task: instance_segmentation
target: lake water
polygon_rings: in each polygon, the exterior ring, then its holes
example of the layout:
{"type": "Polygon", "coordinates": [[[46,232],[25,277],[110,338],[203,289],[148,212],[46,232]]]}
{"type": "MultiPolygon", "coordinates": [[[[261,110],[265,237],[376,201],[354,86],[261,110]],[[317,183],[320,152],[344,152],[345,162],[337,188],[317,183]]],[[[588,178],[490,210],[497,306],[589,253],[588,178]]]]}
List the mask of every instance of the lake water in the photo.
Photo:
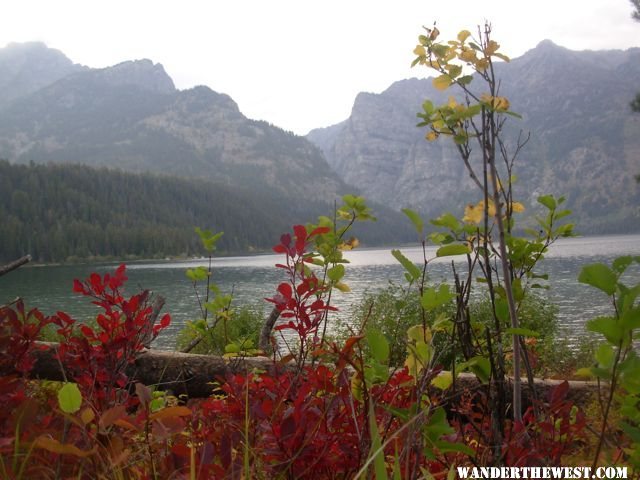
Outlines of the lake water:
{"type": "MultiPolygon", "coordinates": [[[[594,289],[578,283],[577,276],[582,265],[598,262],[610,263],[614,257],[631,254],[640,256],[640,235],[621,235],[562,239],[552,246],[537,271],[550,275],[548,299],[558,305],[562,334],[569,339],[584,335],[584,321],[611,311],[607,296],[594,289]]],[[[80,321],[94,316],[97,310],[88,299],[72,292],[73,278],[85,279],[93,270],[102,274],[117,267],[117,263],[29,267],[23,267],[0,278],[0,304],[4,304],[19,296],[25,299],[26,307],[37,307],[47,315],[62,309],[80,321]]],[[[206,260],[191,261],[135,262],[127,265],[127,292],[134,293],[143,287],[167,298],[164,311],[172,314],[172,324],[155,343],[156,347],[173,348],[176,334],[187,320],[198,318],[199,307],[192,283],[185,277],[185,269],[207,264],[206,260]]],[[[272,306],[262,299],[274,295],[277,284],[284,279],[282,271],[273,267],[283,259],[281,255],[258,255],[252,256],[217,258],[213,259],[213,281],[226,293],[233,291],[235,305],[249,305],[261,310],[267,315],[272,306]]],[[[333,302],[340,310],[339,315],[346,318],[365,292],[385,288],[390,282],[403,283],[403,269],[392,256],[389,249],[365,249],[348,252],[349,265],[344,280],[351,288],[351,293],[334,292],[333,302]]],[[[432,282],[450,281],[450,258],[432,261],[428,270],[432,282]]],[[[417,263],[422,263],[422,250],[418,248],[400,248],[404,254],[417,263]]],[[[640,282],[640,267],[635,263],[627,275],[630,282],[640,282]]],[[[427,250],[428,258],[435,258],[435,247],[427,250]]]]}

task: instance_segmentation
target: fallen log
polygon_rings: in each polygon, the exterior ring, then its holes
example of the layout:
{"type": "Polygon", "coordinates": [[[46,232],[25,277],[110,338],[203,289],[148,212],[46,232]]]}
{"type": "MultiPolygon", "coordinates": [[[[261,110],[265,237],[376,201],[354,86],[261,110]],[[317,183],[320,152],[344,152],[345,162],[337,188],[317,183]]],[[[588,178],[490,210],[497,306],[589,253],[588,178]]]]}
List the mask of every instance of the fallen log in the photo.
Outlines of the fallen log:
{"type": "MultiPolygon", "coordinates": [[[[275,362],[272,358],[262,357],[248,357],[227,359],[217,356],[204,355],[149,349],[139,353],[134,361],[127,369],[127,373],[130,378],[149,386],[153,385],[163,390],[169,390],[176,395],[185,394],[192,398],[206,398],[214,393],[229,374],[246,374],[253,371],[282,371],[295,368],[293,363],[283,364],[275,362]]],[[[49,342],[38,342],[39,348],[34,353],[35,365],[30,374],[33,379],[64,381],[65,377],[59,361],[55,357],[57,344],[49,342]]],[[[585,405],[597,397],[598,387],[597,382],[587,381],[569,381],[568,398],[578,405],[585,405]]],[[[456,387],[459,391],[480,389],[480,385],[474,374],[460,373],[456,380],[456,387]]],[[[536,390],[539,398],[547,400],[552,389],[564,380],[535,379],[536,390]]],[[[528,385],[523,381],[523,397],[527,405],[529,396],[528,385]]],[[[507,389],[512,388],[512,379],[507,380],[507,389]]],[[[0,376],[14,373],[6,371],[0,371],[0,376]]]]}

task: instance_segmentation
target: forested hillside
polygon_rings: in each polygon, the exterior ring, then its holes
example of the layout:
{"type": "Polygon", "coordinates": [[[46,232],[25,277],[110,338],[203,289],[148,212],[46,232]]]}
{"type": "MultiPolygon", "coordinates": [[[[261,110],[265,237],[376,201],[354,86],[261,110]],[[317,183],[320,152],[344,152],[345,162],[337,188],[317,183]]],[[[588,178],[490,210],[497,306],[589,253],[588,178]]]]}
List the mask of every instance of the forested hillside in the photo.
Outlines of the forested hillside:
{"type": "Polygon", "coordinates": [[[75,165],[11,165],[5,161],[0,161],[0,258],[4,261],[29,253],[38,261],[63,261],[73,257],[123,257],[130,254],[146,258],[173,255],[199,255],[199,241],[194,232],[194,225],[226,232],[219,246],[226,251],[244,251],[268,248],[287,226],[266,199],[258,200],[235,188],[203,181],[189,180],[150,175],[141,175],[75,165]]]}
{"type": "MultiPolygon", "coordinates": [[[[278,206],[283,200],[268,198],[249,190],[204,180],[186,179],[150,174],[140,174],[79,165],[59,164],[14,165],[0,159],[0,261],[7,261],[29,253],[37,261],[44,262],[111,257],[159,258],[169,256],[189,256],[203,254],[198,237],[194,232],[194,226],[226,232],[219,244],[220,253],[267,251],[276,243],[282,233],[290,230],[292,224],[315,221],[315,216],[300,213],[293,207],[284,211],[278,206]]],[[[357,235],[366,243],[398,242],[410,238],[410,231],[398,216],[378,207],[379,223],[361,226],[357,235]]],[[[314,215],[330,214],[325,204],[317,204],[312,210],[314,215]]]]}

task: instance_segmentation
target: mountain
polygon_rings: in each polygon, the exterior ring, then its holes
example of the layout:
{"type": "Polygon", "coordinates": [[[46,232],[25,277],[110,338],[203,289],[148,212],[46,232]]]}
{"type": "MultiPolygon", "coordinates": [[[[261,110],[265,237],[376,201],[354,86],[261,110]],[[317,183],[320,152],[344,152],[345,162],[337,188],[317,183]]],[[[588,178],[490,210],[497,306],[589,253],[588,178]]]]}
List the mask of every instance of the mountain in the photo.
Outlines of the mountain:
{"type": "MultiPolygon", "coordinates": [[[[138,187],[154,192],[153,204],[168,206],[179,188],[203,190],[209,194],[176,205],[185,207],[185,219],[219,231],[230,222],[219,218],[224,213],[234,217],[239,215],[246,223],[242,234],[234,227],[225,237],[226,250],[268,249],[291,224],[314,221],[317,215],[330,215],[336,200],[344,193],[357,193],[354,188],[346,185],[328,165],[320,149],[306,139],[264,122],[245,118],[232,98],[203,86],[179,91],[162,66],[147,59],[124,62],[108,68],[93,69],[76,65],[63,54],[40,43],[13,44],[0,50],[0,71],[4,88],[0,88],[0,158],[15,164],[51,164],[84,165],[96,168],[81,175],[86,179],[91,172],[98,178],[91,183],[97,195],[96,181],[117,183],[103,167],[120,170],[118,179],[130,187],[117,194],[129,198],[136,198],[138,187]],[[143,181],[125,172],[158,174],[186,179],[162,188],[157,180],[149,180],[155,187],[137,185],[143,181]],[[214,203],[204,209],[204,197],[214,203]],[[271,221],[269,229],[258,217],[271,221]],[[211,220],[206,222],[204,211],[211,220]]],[[[380,220],[379,224],[361,229],[365,244],[404,241],[411,236],[400,213],[379,206],[375,211],[380,220]]],[[[35,218],[19,217],[20,222],[41,233],[48,231],[43,218],[73,215],[65,210],[46,213],[46,201],[29,208],[35,218]]],[[[98,245],[67,252],[67,256],[143,254],[148,251],[138,242],[135,250],[114,252],[98,245]]],[[[90,202],[90,190],[82,191],[64,186],[68,202],[90,202]]],[[[184,228],[184,222],[175,221],[178,210],[174,208],[170,217],[160,215],[158,225],[184,228]]],[[[5,199],[3,215],[18,217],[19,203],[5,199]]],[[[178,254],[186,250],[175,246],[154,250],[153,254],[178,254]]],[[[18,189],[18,197],[37,195],[27,187],[18,189]]],[[[126,224],[137,230],[146,220],[141,218],[126,224]]],[[[16,190],[6,188],[1,195],[14,195],[16,190]]],[[[146,211],[132,209],[132,216],[146,211]]],[[[63,178],[75,177],[65,170],[63,178]]],[[[31,169],[24,174],[38,176],[31,169]]],[[[191,236],[193,224],[185,230],[191,236]]],[[[41,188],[43,180],[33,186],[41,188]]],[[[100,227],[105,230],[110,220],[100,227]]]]}
{"type": "MultiPolygon", "coordinates": [[[[522,115],[523,120],[509,119],[506,132],[515,140],[520,130],[531,138],[521,153],[515,168],[517,197],[532,205],[539,194],[566,195],[568,208],[572,209],[580,233],[637,231],[640,227],[640,190],[633,178],[640,170],[640,117],[630,111],[629,104],[640,84],[640,48],[623,51],[571,51],[546,40],[520,57],[496,66],[503,94],[509,98],[512,110],[522,115]]],[[[307,137],[323,150],[329,163],[345,181],[361,189],[365,196],[395,208],[412,207],[432,218],[445,211],[461,213],[465,203],[479,200],[453,146],[444,139],[431,143],[424,140],[425,130],[417,128],[416,114],[426,98],[442,104],[453,91],[439,92],[432,85],[431,79],[413,79],[398,81],[381,94],[361,93],[356,97],[350,118],[332,127],[310,131],[307,137]]]]}
{"type": "Polygon", "coordinates": [[[346,193],[347,187],[328,166],[319,149],[305,139],[268,124],[246,118],[231,98],[202,86],[183,91],[177,90],[162,66],[147,60],[130,61],[102,69],[77,68],[58,51],[48,49],[41,44],[29,44],[21,46],[10,46],[0,52],[0,71],[17,69],[11,66],[20,63],[23,67],[13,76],[31,86],[20,92],[16,89],[0,90],[0,157],[16,163],[33,161],[37,163],[62,162],[114,167],[135,171],[147,171],[210,179],[257,190],[267,194],[296,199],[298,204],[308,201],[332,204],[336,195],[346,193]],[[37,80],[31,78],[41,70],[33,66],[32,61],[58,68],[37,80]],[[10,57],[13,61],[1,62],[4,57],[10,57]]]}
{"type": "Polygon", "coordinates": [[[72,63],[63,53],[57,50],[48,48],[43,42],[29,42],[27,43],[12,43],[0,50],[0,107],[9,103],[13,100],[30,94],[70,74],[84,70],[86,68],[72,63]]]}

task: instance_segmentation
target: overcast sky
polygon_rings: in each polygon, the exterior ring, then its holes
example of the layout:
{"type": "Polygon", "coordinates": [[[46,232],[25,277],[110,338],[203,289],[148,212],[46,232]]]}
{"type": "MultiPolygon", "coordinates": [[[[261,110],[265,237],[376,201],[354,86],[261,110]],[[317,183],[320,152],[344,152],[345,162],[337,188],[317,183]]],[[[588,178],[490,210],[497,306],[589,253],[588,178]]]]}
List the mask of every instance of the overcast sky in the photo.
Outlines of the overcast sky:
{"type": "Polygon", "coordinates": [[[348,118],[355,97],[359,91],[380,92],[396,80],[428,74],[423,68],[409,68],[414,46],[423,25],[431,26],[435,20],[446,39],[464,28],[472,30],[486,19],[492,21],[495,39],[501,43],[505,54],[516,58],[546,38],[574,50],[640,47],[640,23],[630,20],[631,6],[629,0],[437,0],[314,0],[245,0],[213,1],[112,0],[106,1],[72,0],[3,0],[0,9],[0,47],[8,43],[39,40],[65,53],[72,61],[92,67],[105,67],[127,60],[146,58],[161,63],[180,89],[204,84],[216,91],[229,94],[247,117],[266,121],[303,135],[313,128],[331,125],[348,118]]]}

